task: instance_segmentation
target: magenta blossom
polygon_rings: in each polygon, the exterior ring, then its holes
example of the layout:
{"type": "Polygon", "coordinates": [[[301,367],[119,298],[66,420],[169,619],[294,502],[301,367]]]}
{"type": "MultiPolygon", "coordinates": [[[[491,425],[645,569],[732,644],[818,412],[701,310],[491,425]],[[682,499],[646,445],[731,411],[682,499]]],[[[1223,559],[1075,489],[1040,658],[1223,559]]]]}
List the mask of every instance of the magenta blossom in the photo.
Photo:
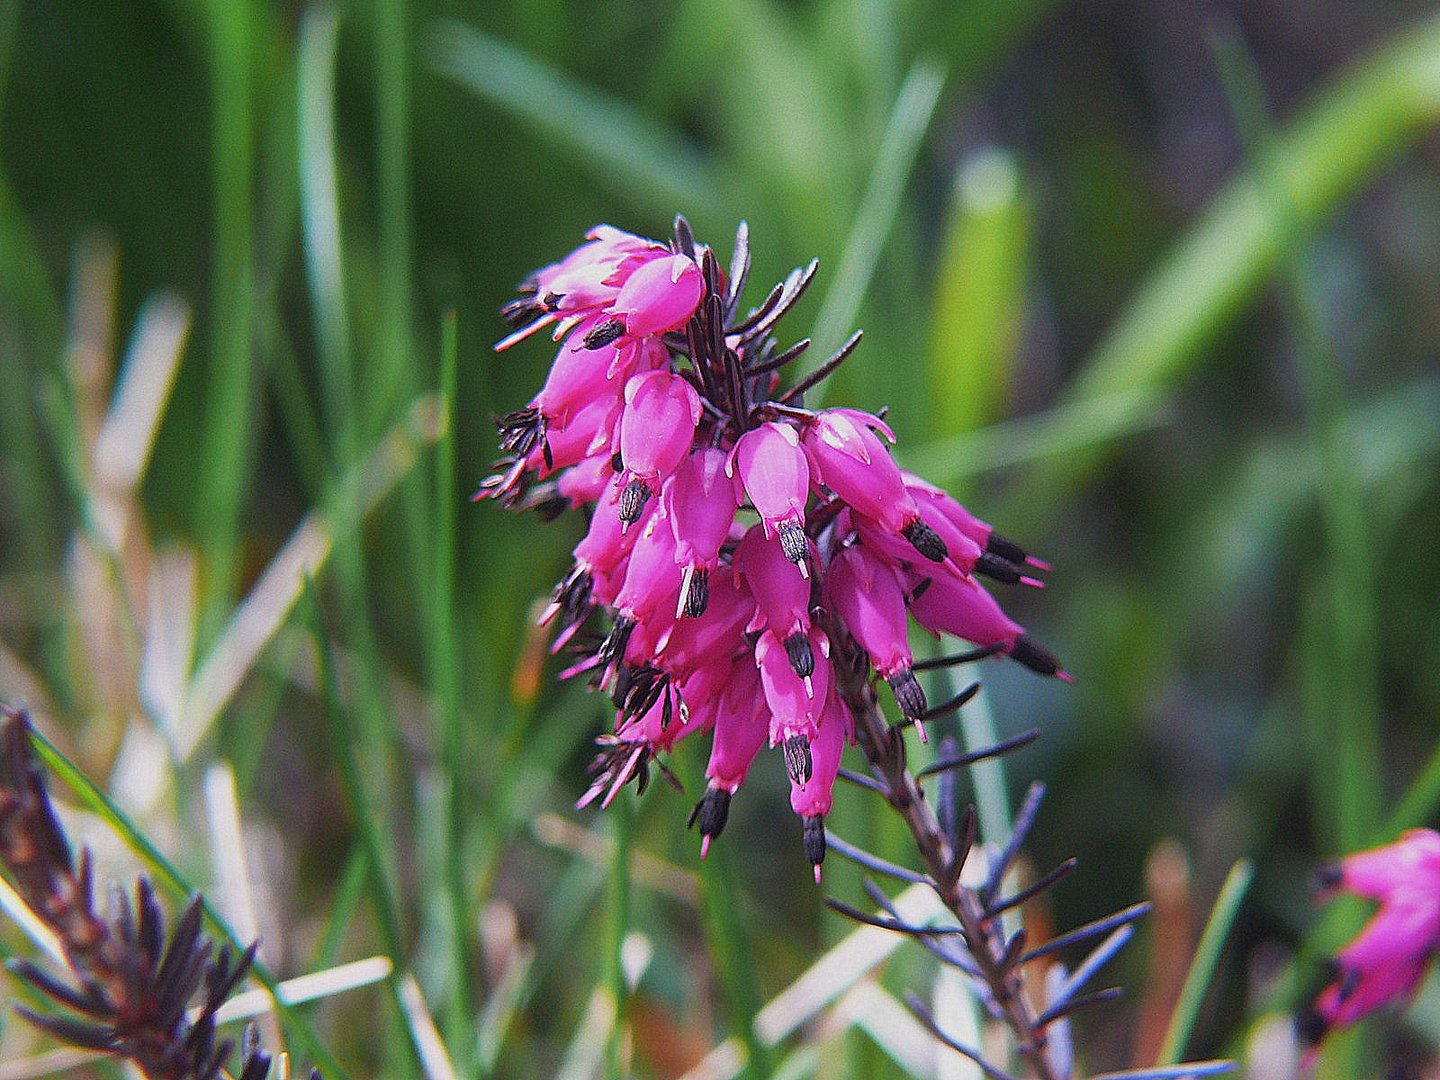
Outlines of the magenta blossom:
{"type": "Polygon", "coordinates": [[[1389,1002],[1410,998],[1440,947],[1440,834],[1427,828],[1410,829],[1393,843],[1353,854],[1320,873],[1321,885],[1379,902],[1378,909],[1356,938],[1335,956],[1336,976],[1300,1021],[1301,1035],[1314,1046],[1307,1056],[1312,1063],[1319,1043],[1330,1030],[1351,1025],[1389,1002]]]}
{"type": "MultiPolygon", "coordinates": [[[[551,516],[572,508],[589,513],[589,525],[541,621],[559,625],[553,648],[571,653],[563,676],[583,676],[610,695],[617,711],[613,732],[600,737],[584,802],[609,803],[631,779],[640,787],[683,738],[710,738],[707,786],[690,819],[700,832],[702,856],[725,826],[731,804],[765,745],[780,747],[806,859],[819,871],[835,781],[856,723],[850,709],[869,695],[871,676],[889,683],[908,725],[959,705],[928,710],[907,640],[910,621],[1003,651],[1038,672],[1062,675],[1057,663],[971,577],[982,572],[1005,582],[1028,581],[1043,565],[1003,540],[946,494],[896,467],[887,444],[894,436],[878,416],[852,409],[808,410],[800,397],[813,378],[781,392],[781,371],[806,345],[780,348],[773,331],[809,279],[794,274],[756,310],[744,311],[738,290],[748,271],[743,244],[731,277],[679,221],[668,246],[600,225],[577,252],[535,274],[505,313],[516,331],[500,348],[548,326],[561,345],[543,387],[526,408],[500,421],[503,456],[480,494],[551,516]]],[[[854,349],[858,335],[816,370],[831,370],[854,349]]]]}

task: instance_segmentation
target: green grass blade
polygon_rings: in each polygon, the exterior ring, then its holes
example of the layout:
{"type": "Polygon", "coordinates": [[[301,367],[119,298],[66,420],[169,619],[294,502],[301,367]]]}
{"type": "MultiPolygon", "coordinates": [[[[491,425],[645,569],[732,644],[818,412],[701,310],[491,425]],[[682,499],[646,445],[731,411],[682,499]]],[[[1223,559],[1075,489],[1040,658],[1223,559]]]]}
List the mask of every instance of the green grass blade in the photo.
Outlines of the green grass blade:
{"type": "Polygon", "coordinates": [[[724,217],[722,195],[726,186],[712,164],[679,135],[656,124],[622,102],[583,85],[511,45],[455,20],[440,20],[431,30],[428,41],[430,61],[436,71],[516,117],[519,121],[570,152],[600,178],[668,220],[681,207],[699,223],[717,223],[724,217]]]}
{"type": "Polygon", "coordinates": [[[205,423],[209,441],[202,497],[198,501],[206,510],[195,524],[209,561],[203,589],[205,634],[214,629],[227,607],[235,577],[242,504],[248,488],[252,399],[255,390],[253,245],[252,226],[253,147],[254,141],[251,79],[253,14],[249,0],[210,0],[212,125],[212,178],[215,219],[211,341],[212,360],[205,423]]]}
{"type": "MultiPolygon", "coordinates": [[[[1206,344],[1255,297],[1282,253],[1278,220],[1249,171],[1230,181],[1204,216],[1143,283],[1063,396],[1066,409],[1109,398],[1119,410],[1112,420],[1117,429],[1132,424],[1163,402],[1168,388],[1186,374],[1206,344]]],[[[1431,15],[1331,84],[1293,125],[1276,135],[1274,159],[1283,163],[1296,231],[1307,235],[1343,200],[1377,175],[1405,147],[1440,121],[1440,16],[1431,15]]],[[[1090,447],[1051,463],[1031,483],[1074,484],[1104,460],[1103,448],[1090,447]]]]}
{"type": "Polygon", "coordinates": [[[342,470],[353,461],[357,436],[352,351],[347,318],[335,147],[334,87],[339,27],[339,11],[327,3],[308,8],[301,22],[298,51],[298,143],[302,225],[307,279],[313,308],[323,393],[336,467],[342,470]]]}
{"type": "MultiPolygon", "coordinates": [[[[817,316],[812,347],[800,363],[812,371],[849,337],[882,252],[900,210],[902,197],[925,133],[938,102],[945,76],[943,69],[929,62],[919,62],[910,70],[898,93],[876,156],[871,175],[838,264],[817,316]]],[[[808,395],[813,403],[823,399],[824,383],[808,395]]]]}
{"type": "Polygon", "coordinates": [[[450,940],[456,980],[444,1012],[445,1036],[463,1074],[470,1071],[474,1001],[469,962],[470,928],[474,925],[462,845],[464,827],[463,798],[466,776],[460,694],[460,649],[455,620],[456,449],[453,418],[457,383],[457,320],[453,309],[445,318],[442,328],[439,398],[444,430],[436,445],[433,495],[434,511],[432,526],[433,580],[430,601],[430,681],[435,703],[443,787],[440,829],[444,882],[451,921],[441,936],[450,940]]]}
{"type": "Polygon", "coordinates": [[[1254,875],[1254,865],[1247,859],[1241,859],[1233,865],[1224,882],[1204,928],[1174,1011],[1156,1065],[1180,1064],[1205,995],[1210,985],[1224,945],[1254,875]]]}
{"type": "MultiPolygon", "coordinates": [[[[168,858],[164,856],[118,806],[41,733],[32,729],[32,740],[37,754],[74,794],[83,806],[107,824],[145,865],[158,884],[177,900],[185,900],[199,892],[168,858]]],[[[347,1075],[305,1020],[279,999],[277,979],[258,958],[252,966],[253,975],[274,997],[276,1010],[289,1034],[327,1075],[343,1078],[347,1075]]],[[[204,906],[207,925],[225,941],[238,956],[250,943],[241,941],[233,929],[207,902],[204,906]]]]}
{"type": "Polygon", "coordinates": [[[623,948],[630,926],[631,887],[630,868],[635,812],[629,793],[623,790],[607,811],[612,830],[613,846],[606,911],[607,921],[606,947],[607,978],[615,1009],[614,1022],[610,1032],[605,1055],[605,1073],[607,1080],[626,1080],[625,1055],[629,992],[623,964],[623,948]]]}
{"type": "Polygon", "coordinates": [[[408,7],[405,0],[374,0],[374,76],[376,92],[376,125],[379,298],[374,355],[367,379],[367,417],[370,431],[382,427],[399,403],[412,395],[415,384],[411,319],[413,301],[410,160],[410,83],[408,7]]]}
{"type": "Polygon", "coordinates": [[[1309,430],[1320,468],[1320,503],[1326,531],[1326,597],[1331,610],[1324,626],[1330,656],[1316,675],[1325,689],[1322,708],[1329,720],[1312,776],[1315,789],[1334,794],[1334,837],[1341,850],[1352,850],[1364,842],[1378,822],[1380,799],[1380,747],[1379,654],[1371,530],[1354,465],[1359,450],[1346,435],[1347,393],[1338,373],[1339,361],[1327,336],[1319,289],[1301,241],[1295,203],[1284,182],[1282,158],[1266,113],[1258,73],[1237,32],[1217,36],[1215,47],[1225,87],[1279,242],[1286,307],[1292,324],[1309,430]]]}
{"type": "Polygon", "coordinates": [[[739,905],[734,880],[737,870],[728,847],[719,843],[711,848],[700,872],[700,901],[709,954],[722,988],[730,1026],[745,1051],[745,1062],[740,1075],[748,1080],[764,1080],[773,1074],[773,1055],[755,1031],[754,1020],[761,1007],[761,997],[751,958],[752,953],[739,917],[739,905]]]}
{"type": "Polygon", "coordinates": [[[997,149],[985,149],[970,156],[957,171],[950,204],[950,222],[940,254],[929,339],[930,431],[947,433],[967,432],[1000,418],[1016,355],[1023,313],[1030,211],[1022,189],[1019,168],[1013,155],[997,149]]]}
{"type": "MultiPolygon", "coordinates": [[[[337,764],[365,856],[369,885],[368,896],[384,949],[394,965],[386,983],[394,1007],[402,1017],[406,1014],[400,984],[404,967],[396,875],[388,857],[393,848],[387,839],[384,820],[369,794],[355,751],[365,741],[358,737],[340,696],[331,643],[312,581],[308,578],[301,597],[316,649],[321,694],[329,717],[337,764]]],[[[409,1024],[402,1025],[410,1035],[410,1073],[420,1075],[423,1057],[409,1024]]]]}

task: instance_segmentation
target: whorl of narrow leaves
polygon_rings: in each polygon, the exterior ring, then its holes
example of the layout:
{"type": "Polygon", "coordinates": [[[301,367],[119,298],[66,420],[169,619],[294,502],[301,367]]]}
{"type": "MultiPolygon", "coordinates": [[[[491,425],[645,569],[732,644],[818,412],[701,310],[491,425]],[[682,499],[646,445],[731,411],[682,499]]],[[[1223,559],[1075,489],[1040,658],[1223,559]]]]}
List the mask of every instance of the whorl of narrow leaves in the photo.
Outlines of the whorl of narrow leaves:
{"type": "MultiPolygon", "coordinates": [[[[209,1080],[220,1076],[234,1048],[233,1040],[217,1038],[215,1013],[243,980],[253,960],[255,944],[236,957],[226,945],[219,948],[203,934],[203,898],[193,897],[167,936],[165,920],[150,883],[142,876],[136,883],[133,902],[119,887],[112,887],[105,916],[95,910],[91,859],[86,849],[76,858],[48,795],[43,774],[32,747],[30,723],[25,713],[0,706],[0,862],[8,869],[23,900],[60,940],[74,982],[67,982],[26,959],[11,962],[10,969],[67,1011],[43,1014],[18,1004],[16,1011],[34,1025],[75,1046],[126,1058],[154,1080],[209,1080]]],[[[270,1074],[270,1057],[246,1037],[239,1080],[263,1080],[270,1074]]]]}

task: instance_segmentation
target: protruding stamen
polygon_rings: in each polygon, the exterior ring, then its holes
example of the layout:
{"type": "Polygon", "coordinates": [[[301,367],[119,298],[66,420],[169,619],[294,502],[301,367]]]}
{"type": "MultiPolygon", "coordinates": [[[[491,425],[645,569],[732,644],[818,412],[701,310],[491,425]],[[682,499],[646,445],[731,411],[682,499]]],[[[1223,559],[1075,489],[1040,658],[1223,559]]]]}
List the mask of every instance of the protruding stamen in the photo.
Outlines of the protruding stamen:
{"type": "Polygon", "coordinates": [[[1014,564],[991,551],[985,551],[979,556],[974,566],[975,572],[979,573],[1005,584],[1017,584],[1021,582],[1022,576],[1020,569],[1014,564]]]}
{"type": "Polygon", "coordinates": [[[651,491],[644,480],[637,478],[631,480],[623,489],[618,499],[617,514],[626,528],[638,520],[646,503],[651,496],[651,491]]]}
{"type": "Polygon", "coordinates": [[[783,642],[792,669],[797,676],[808,679],[812,676],[814,669],[814,658],[808,636],[798,631],[789,637],[783,642]]]}
{"type": "Polygon", "coordinates": [[[948,556],[947,546],[939,534],[922,520],[918,518],[904,529],[902,535],[926,558],[934,562],[943,562],[948,556]]]}
{"type": "Polygon", "coordinates": [[[806,857],[814,867],[817,884],[820,879],[820,867],[825,858],[827,847],[823,815],[816,815],[803,818],[802,842],[806,857]]]}
{"type": "Polygon", "coordinates": [[[887,681],[895,695],[896,701],[903,715],[912,720],[922,717],[928,709],[927,698],[912,669],[907,667],[897,671],[888,677],[887,681]]]}
{"type": "Polygon", "coordinates": [[[802,786],[808,783],[812,776],[813,763],[809,741],[803,736],[796,735],[786,739],[783,745],[783,754],[790,779],[795,783],[802,786]]]}
{"type": "Polygon", "coordinates": [[[631,635],[636,625],[636,619],[621,615],[616,617],[613,628],[600,647],[597,655],[602,662],[606,663],[623,658],[631,635]]]}
{"type": "Polygon", "coordinates": [[[808,577],[809,543],[802,526],[797,523],[791,522],[780,525],[778,532],[782,550],[789,561],[797,565],[803,576],[808,577]]]}
{"type": "Polygon", "coordinates": [[[727,822],[732,795],[722,788],[711,786],[707,790],[690,815],[687,827],[692,827],[698,822],[702,838],[702,860],[708,851],[710,841],[722,832],[727,822]]]}
{"type": "Polygon", "coordinates": [[[1065,681],[1073,681],[1068,673],[1064,672],[1057,657],[1051,652],[1025,634],[1020,634],[1012,646],[1009,653],[1010,657],[1038,674],[1057,677],[1065,681]]]}
{"type": "Polygon", "coordinates": [[[614,342],[624,333],[624,322],[616,320],[598,325],[585,334],[583,342],[586,349],[593,350],[601,348],[614,342]]]}
{"type": "Polygon", "coordinates": [[[1314,873],[1314,880],[1316,888],[1320,890],[1326,890],[1338,888],[1343,880],[1343,867],[1338,862],[1319,867],[1314,873]]]}

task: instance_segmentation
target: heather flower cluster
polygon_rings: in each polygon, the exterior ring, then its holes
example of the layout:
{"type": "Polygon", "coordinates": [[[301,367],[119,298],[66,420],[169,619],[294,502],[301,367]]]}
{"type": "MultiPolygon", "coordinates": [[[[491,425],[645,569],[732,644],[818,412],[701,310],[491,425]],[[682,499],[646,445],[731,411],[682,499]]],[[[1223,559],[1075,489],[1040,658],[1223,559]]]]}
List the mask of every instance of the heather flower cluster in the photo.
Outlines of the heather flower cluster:
{"type": "Polygon", "coordinates": [[[496,346],[501,351],[546,328],[560,345],[544,385],[525,408],[498,421],[505,455],[477,495],[552,515],[574,508],[587,512],[589,526],[541,621],[556,626],[555,648],[575,655],[566,676],[584,675],[610,694],[617,710],[614,731],[602,738],[585,802],[609,802],[629,779],[645,784],[650,764],[682,738],[711,733],[708,785],[690,820],[700,828],[702,855],[725,826],[730,804],[763,747],[781,747],[807,857],[819,876],[834,782],[856,725],[834,666],[856,656],[890,687],[900,714],[921,733],[932,715],[908,641],[908,622],[1007,656],[1042,675],[1068,678],[1054,657],[1008,617],[977,577],[1036,586],[1046,565],[999,535],[944,491],[896,465],[887,446],[895,438],[881,416],[849,408],[806,409],[802,396],[855,350],[858,333],[807,377],[782,391],[781,371],[806,351],[808,340],[781,349],[774,329],[813,279],[816,263],[790,273],[755,309],[739,309],[749,267],[747,230],[741,225],[728,273],[679,218],[671,242],[661,244],[603,225],[590,230],[585,245],[533,275],[503,312],[515,331],[496,346]]]}
{"type": "Polygon", "coordinates": [[[1330,1030],[1351,1025],[1389,1002],[1412,996],[1440,947],[1440,833],[1422,827],[1409,830],[1393,843],[1355,853],[1320,872],[1320,885],[1327,891],[1339,890],[1379,903],[1378,909],[1356,938],[1334,957],[1334,977],[1299,1022],[1301,1036],[1316,1047],[1330,1030]]]}

